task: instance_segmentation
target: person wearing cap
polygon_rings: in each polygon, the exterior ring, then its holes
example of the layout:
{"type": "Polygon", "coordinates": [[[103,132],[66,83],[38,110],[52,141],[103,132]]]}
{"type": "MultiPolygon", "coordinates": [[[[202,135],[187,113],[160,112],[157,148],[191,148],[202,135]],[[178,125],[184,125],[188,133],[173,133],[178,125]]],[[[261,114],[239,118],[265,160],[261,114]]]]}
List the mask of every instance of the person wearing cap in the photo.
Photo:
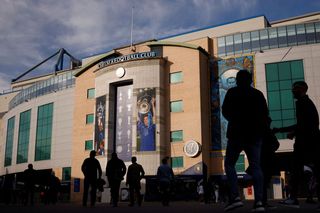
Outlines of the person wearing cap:
{"type": "Polygon", "coordinates": [[[92,208],[95,205],[96,199],[97,184],[97,180],[101,178],[102,174],[102,170],[99,161],[95,158],[96,154],[96,151],[92,150],[90,153],[90,157],[85,159],[81,167],[81,169],[84,175],[84,188],[82,204],[83,206],[87,206],[87,200],[88,196],[89,186],[91,186],[90,199],[91,197],[91,204],[92,208]],[[98,177],[97,176],[98,173],[98,177]]]}
{"type": "Polygon", "coordinates": [[[288,132],[287,137],[290,139],[296,138],[293,147],[293,154],[292,167],[290,186],[290,197],[287,199],[280,202],[280,204],[292,207],[299,208],[299,201],[297,200],[297,196],[300,184],[302,180],[301,177],[303,177],[303,166],[312,163],[314,163],[318,169],[319,159],[317,159],[319,154],[319,141],[320,137],[319,126],[319,117],[317,109],[315,105],[312,100],[308,97],[307,93],[308,87],[307,83],[303,81],[298,81],[293,84],[292,88],[292,92],[293,96],[297,101],[295,102],[296,108],[296,124],[286,127],[278,128],[274,128],[274,132],[288,132]]]}

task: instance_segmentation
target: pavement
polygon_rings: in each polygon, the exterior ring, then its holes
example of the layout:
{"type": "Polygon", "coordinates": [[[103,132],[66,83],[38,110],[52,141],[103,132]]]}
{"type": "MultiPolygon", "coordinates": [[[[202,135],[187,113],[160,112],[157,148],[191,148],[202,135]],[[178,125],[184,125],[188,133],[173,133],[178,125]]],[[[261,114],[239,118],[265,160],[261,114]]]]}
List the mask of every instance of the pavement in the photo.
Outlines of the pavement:
{"type": "MultiPolygon", "coordinates": [[[[0,204],[0,213],[28,213],[26,212],[34,213],[84,213],[88,212],[93,213],[126,213],[130,212],[149,213],[168,213],[172,212],[177,213],[215,213],[224,212],[224,208],[225,204],[221,203],[212,203],[206,204],[195,201],[175,201],[170,203],[170,205],[166,207],[162,206],[160,202],[144,202],[141,207],[136,206],[132,207],[128,207],[128,202],[120,202],[118,207],[113,207],[109,204],[105,203],[99,203],[94,207],[83,207],[79,204],[67,203],[58,203],[55,205],[51,205],[37,204],[33,206],[13,205],[8,205],[0,204]]],[[[292,213],[297,212],[302,212],[306,213],[311,212],[320,212],[315,210],[319,204],[307,204],[302,201],[300,203],[300,208],[292,208],[279,205],[277,200],[273,200],[268,203],[278,208],[272,209],[267,210],[267,212],[275,213],[280,212],[288,212],[292,213]]],[[[245,205],[242,207],[229,212],[233,212],[231,213],[251,212],[253,205],[253,201],[244,201],[245,205]]]]}

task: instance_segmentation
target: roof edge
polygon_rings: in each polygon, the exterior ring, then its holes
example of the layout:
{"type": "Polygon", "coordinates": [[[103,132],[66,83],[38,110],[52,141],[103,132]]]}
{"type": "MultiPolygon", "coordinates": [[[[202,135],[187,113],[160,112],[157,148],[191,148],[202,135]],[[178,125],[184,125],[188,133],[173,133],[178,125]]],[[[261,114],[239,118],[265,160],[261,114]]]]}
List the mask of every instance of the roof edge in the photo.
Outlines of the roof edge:
{"type": "Polygon", "coordinates": [[[192,44],[182,42],[178,42],[162,41],[157,41],[153,42],[150,42],[146,44],[149,46],[174,46],[188,48],[196,50],[198,50],[208,56],[209,56],[209,53],[204,49],[200,46],[199,46],[192,44]]]}
{"type": "Polygon", "coordinates": [[[76,73],[73,75],[76,77],[78,77],[88,69],[90,68],[105,58],[110,56],[114,54],[119,54],[116,50],[112,50],[108,52],[100,55],[100,56],[94,59],[85,65],[84,67],[80,68],[80,70],[76,73]]]}

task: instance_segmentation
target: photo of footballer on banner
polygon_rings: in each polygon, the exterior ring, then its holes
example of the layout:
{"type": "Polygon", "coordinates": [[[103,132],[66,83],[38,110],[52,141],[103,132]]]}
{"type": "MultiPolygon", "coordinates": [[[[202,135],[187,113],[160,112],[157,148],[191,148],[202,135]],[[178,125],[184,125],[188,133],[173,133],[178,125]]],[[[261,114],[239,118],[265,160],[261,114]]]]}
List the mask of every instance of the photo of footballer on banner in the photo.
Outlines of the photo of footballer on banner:
{"type": "Polygon", "coordinates": [[[105,155],[105,111],[106,96],[101,96],[96,99],[96,109],[95,116],[96,114],[95,125],[95,139],[94,148],[98,156],[99,155],[105,155]]]}
{"type": "Polygon", "coordinates": [[[156,149],[155,136],[156,126],[155,121],[156,119],[155,108],[156,101],[155,96],[155,88],[144,88],[138,90],[137,99],[137,151],[155,151],[156,149]]]}

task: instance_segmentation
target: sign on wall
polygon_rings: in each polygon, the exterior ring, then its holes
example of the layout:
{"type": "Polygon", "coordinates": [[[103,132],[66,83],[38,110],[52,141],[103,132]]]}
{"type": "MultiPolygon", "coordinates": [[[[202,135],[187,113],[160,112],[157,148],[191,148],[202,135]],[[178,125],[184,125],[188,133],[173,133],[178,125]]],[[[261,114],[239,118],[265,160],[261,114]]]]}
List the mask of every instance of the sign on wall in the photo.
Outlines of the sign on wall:
{"type": "Polygon", "coordinates": [[[155,119],[156,121],[155,107],[156,103],[155,88],[143,88],[138,90],[137,99],[137,151],[154,151],[156,150],[156,146],[155,135],[156,128],[155,119]]]}

